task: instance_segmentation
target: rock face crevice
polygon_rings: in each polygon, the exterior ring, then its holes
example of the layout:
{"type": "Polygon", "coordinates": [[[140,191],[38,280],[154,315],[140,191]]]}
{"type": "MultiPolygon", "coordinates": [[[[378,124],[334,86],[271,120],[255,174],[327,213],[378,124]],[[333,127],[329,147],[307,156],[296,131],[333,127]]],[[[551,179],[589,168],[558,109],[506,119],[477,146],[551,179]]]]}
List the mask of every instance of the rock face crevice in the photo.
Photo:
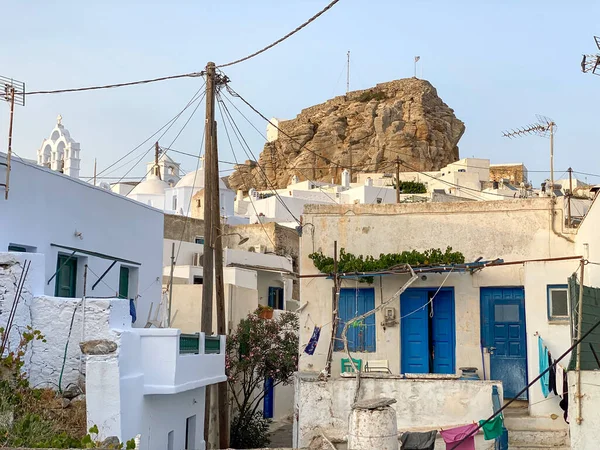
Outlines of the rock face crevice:
{"type": "Polygon", "coordinates": [[[354,175],[358,172],[394,172],[396,157],[402,159],[401,171],[433,171],[459,159],[458,143],[465,130],[464,123],[455,117],[453,110],[444,103],[433,86],[426,80],[411,78],[382,83],[370,89],[351,92],[303,110],[295,119],[279,122],[278,139],[266,143],[257,164],[250,161],[238,166],[229,179],[232,188],[246,191],[253,187],[257,189],[282,188],[288,185],[293,175],[297,175],[300,180],[310,179],[314,181],[339,182],[341,169],[352,167],[354,175]]]}

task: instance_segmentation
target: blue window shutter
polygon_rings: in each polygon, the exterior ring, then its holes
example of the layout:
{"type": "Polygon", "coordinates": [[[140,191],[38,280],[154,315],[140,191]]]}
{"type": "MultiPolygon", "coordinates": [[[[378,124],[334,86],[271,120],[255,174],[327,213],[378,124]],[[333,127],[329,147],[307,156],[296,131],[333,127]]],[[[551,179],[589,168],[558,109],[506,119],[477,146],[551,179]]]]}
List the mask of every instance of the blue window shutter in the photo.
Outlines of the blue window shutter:
{"type": "MultiPolygon", "coordinates": [[[[374,289],[370,288],[358,289],[345,288],[340,290],[339,303],[339,319],[334,350],[339,351],[343,350],[343,343],[341,339],[342,331],[346,322],[357,316],[372,310],[375,306],[374,295],[374,289]]],[[[350,351],[357,351],[374,352],[376,349],[375,315],[371,315],[364,320],[360,326],[349,326],[346,336],[348,341],[348,347],[350,351]]]]}
{"type": "Polygon", "coordinates": [[[401,296],[400,307],[401,317],[401,373],[429,373],[429,342],[428,313],[427,308],[423,307],[428,303],[428,294],[426,290],[407,290],[401,296]]]}
{"type": "Polygon", "coordinates": [[[264,385],[265,395],[263,401],[263,418],[273,418],[274,402],[274,393],[273,378],[266,378],[264,385]]]}

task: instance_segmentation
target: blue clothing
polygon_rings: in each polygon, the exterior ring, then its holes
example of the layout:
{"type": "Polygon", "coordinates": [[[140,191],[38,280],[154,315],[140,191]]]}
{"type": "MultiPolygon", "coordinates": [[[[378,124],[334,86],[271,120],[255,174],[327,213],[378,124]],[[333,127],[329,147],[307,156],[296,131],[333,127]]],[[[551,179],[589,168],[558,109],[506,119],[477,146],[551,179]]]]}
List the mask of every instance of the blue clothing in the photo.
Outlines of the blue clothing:
{"type": "Polygon", "coordinates": [[[321,328],[315,325],[313,333],[308,343],[305,348],[304,352],[310,355],[313,355],[315,351],[320,335],[321,328]]]}
{"type": "Polygon", "coordinates": [[[137,316],[136,315],[136,309],[134,301],[134,299],[130,299],[130,314],[132,318],[132,323],[135,323],[136,321],[137,316]]]}
{"type": "MultiPolygon", "coordinates": [[[[543,373],[549,367],[548,360],[548,350],[544,344],[542,338],[538,336],[539,365],[539,374],[543,373]]],[[[549,383],[550,377],[549,370],[540,378],[541,389],[544,397],[548,397],[550,391],[549,387],[549,383]]]]}

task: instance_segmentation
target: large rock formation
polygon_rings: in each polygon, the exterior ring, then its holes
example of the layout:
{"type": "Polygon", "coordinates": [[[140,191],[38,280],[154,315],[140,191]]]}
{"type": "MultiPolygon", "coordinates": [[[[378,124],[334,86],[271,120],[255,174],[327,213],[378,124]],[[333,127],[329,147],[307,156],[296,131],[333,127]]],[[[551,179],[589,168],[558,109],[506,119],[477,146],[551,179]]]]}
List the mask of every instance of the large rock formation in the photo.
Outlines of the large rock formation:
{"type": "Polygon", "coordinates": [[[447,106],[437,94],[436,90],[428,81],[412,78],[379,84],[372,89],[351,92],[303,110],[295,119],[279,122],[274,140],[266,143],[257,164],[249,161],[239,166],[229,179],[232,188],[246,191],[250,188],[263,189],[274,187],[281,188],[288,185],[293,175],[297,175],[300,180],[310,179],[314,181],[339,182],[341,169],[353,167],[353,172],[394,172],[396,157],[402,159],[401,171],[429,171],[436,170],[458,159],[458,142],[465,130],[463,122],[456,118],[452,109],[447,106]]]}

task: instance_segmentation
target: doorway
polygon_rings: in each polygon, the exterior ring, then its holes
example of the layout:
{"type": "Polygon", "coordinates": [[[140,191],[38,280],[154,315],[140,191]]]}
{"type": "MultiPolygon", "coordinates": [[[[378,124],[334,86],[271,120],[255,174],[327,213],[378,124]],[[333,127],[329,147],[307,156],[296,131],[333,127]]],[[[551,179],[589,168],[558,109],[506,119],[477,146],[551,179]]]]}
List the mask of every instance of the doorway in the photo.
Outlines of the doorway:
{"type": "MultiPolygon", "coordinates": [[[[495,287],[493,288],[481,288],[481,338],[483,347],[487,348],[490,356],[490,376],[492,380],[500,380],[503,384],[504,398],[514,398],[527,384],[527,360],[524,287],[495,287]]],[[[518,399],[523,400],[528,400],[528,394],[526,390],[518,399]]]]}

